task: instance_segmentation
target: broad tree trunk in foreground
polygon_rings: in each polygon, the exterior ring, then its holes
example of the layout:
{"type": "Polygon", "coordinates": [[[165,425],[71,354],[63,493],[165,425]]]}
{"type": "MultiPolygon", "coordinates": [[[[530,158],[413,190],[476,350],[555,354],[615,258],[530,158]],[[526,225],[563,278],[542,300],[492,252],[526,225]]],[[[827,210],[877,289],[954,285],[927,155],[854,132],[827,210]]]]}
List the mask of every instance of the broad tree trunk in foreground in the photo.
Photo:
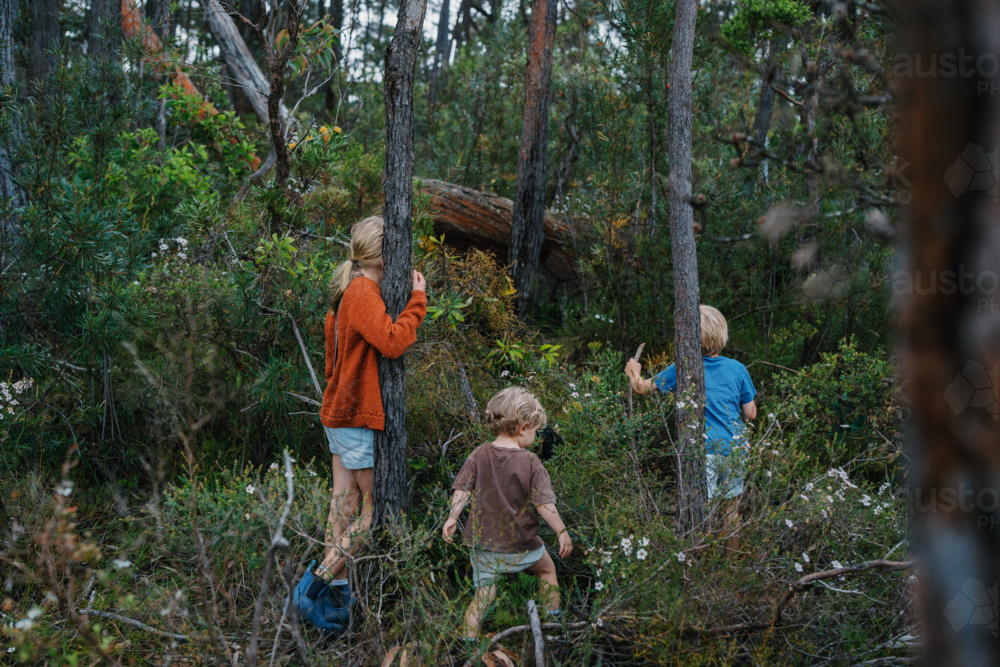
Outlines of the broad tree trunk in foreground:
{"type": "MultiPolygon", "coordinates": [[[[412,248],[412,184],[414,157],[413,134],[413,91],[416,62],[427,0],[402,0],[398,15],[396,31],[384,55],[384,86],[386,129],[386,146],[383,184],[385,193],[383,255],[386,267],[381,291],[389,314],[395,319],[404,308],[411,294],[412,248]]],[[[374,526],[381,526],[399,517],[407,508],[407,430],[405,388],[405,354],[396,360],[379,357],[379,377],[385,420],[385,430],[376,433],[374,444],[374,526]]]]}
{"type": "Polygon", "coordinates": [[[516,307],[521,317],[525,315],[532,281],[538,272],[544,236],[543,226],[548,134],[548,117],[553,46],[559,0],[534,0],[530,20],[525,103],[517,169],[510,247],[510,259],[515,286],[517,290],[516,307]]]}
{"type": "MultiPolygon", "coordinates": [[[[12,41],[13,35],[13,27],[17,9],[17,0],[0,0],[0,94],[11,92],[16,80],[12,41]]],[[[11,147],[19,137],[20,119],[15,116],[10,119],[6,135],[0,138],[0,200],[10,200],[12,206],[23,206],[23,193],[13,180],[13,163],[11,157],[11,147]]],[[[0,249],[7,244],[15,233],[16,221],[8,216],[1,216],[0,221],[0,249]]]]}
{"type": "Polygon", "coordinates": [[[61,5],[61,0],[29,0],[30,13],[32,24],[32,78],[43,80],[47,79],[58,68],[58,58],[45,52],[54,48],[58,45],[60,34],[59,20],[61,5]]]}
{"type": "Polygon", "coordinates": [[[697,527],[704,521],[707,491],[704,466],[705,452],[702,440],[704,409],[704,369],[702,355],[700,321],[700,297],[692,199],[692,112],[691,89],[693,52],[698,6],[698,0],[677,0],[671,59],[669,106],[669,202],[675,302],[675,363],[677,374],[677,399],[685,401],[685,406],[677,411],[678,446],[681,458],[678,504],[680,524],[688,531],[697,527]],[[692,408],[691,399],[698,405],[692,408]]]}
{"type": "MultiPolygon", "coordinates": [[[[911,412],[908,445],[914,468],[909,476],[914,513],[911,538],[920,567],[925,664],[955,666],[1000,665],[1000,644],[997,639],[997,585],[1000,572],[1000,514],[997,507],[1000,484],[1000,431],[996,416],[997,368],[1000,363],[1000,297],[997,293],[997,277],[1000,273],[1000,212],[997,201],[997,157],[1000,140],[1000,80],[995,69],[968,67],[966,76],[901,77],[897,79],[900,149],[899,163],[910,165],[905,174],[912,198],[906,217],[906,260],[911,285],[922,286],[908,295],[899,313],[903,331],[901,362],[911,412]]],[[[896,3],[902,26],[901,54],[928,63],[934,55],[1000,54],[1000,4],[983,0],[914,0],[896,3]]]]}

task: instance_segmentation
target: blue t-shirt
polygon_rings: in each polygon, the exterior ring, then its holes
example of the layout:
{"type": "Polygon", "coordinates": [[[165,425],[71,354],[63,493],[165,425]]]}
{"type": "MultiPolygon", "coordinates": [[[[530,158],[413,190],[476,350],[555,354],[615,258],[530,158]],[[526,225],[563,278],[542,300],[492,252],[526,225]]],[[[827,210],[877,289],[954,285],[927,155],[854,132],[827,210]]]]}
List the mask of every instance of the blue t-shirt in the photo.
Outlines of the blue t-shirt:
{"type": "MultiPolygon", "coordinates": [[[[744,428],[741,413],[741,406],[752,401],[757,394],[748,371],[744,365],[736,360],[721,356],[713,357],[703,356],[706,394],[705,430],[707,453],[729,455],[731,451],[731,444],[735,435],[741,435],[744,428]]],[[[653,381],[661,392],[665,393],[677,391],[676,367],[672,364],[654,377],[653,381]]]]}

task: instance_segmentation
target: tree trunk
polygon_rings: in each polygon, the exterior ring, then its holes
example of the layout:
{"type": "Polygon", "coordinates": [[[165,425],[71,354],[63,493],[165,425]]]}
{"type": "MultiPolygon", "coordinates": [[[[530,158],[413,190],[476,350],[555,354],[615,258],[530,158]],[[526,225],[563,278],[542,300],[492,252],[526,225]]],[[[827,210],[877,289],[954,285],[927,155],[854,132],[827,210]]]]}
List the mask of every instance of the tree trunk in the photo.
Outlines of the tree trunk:
{"type": "Polygon", "coordinates": [[[704,370],[701,345],[699,284],[693,209],[690,200],[692,193],[692,105],[691,96],[693,51],[698,7],[698,0],[678,0],[672,45],[669,104],[669,202],[675,300],[675,359],[678,401],[694,401],[697,406],[681,408],[677,411],[678,445],[682,459],[683,483],[679,485],[678,504],[680,521],[685,530],[696,529],[704,520],[706,503],[705,452],[702,440],[704,409],[704,370]]]}
{"type": "MultiPolygon", "coordinates": [[[[389,313],[394,319],[403,310],[411,293],[412,247],[412,207],[414,150],[413,141],[413,91],[416,62],[427,0],[402,0],[398,14],[396,31],[384,55],[384,87],[386,130],[385,166],[383,180],[385,199],[383,214],[385,225],[383,248],[385,274],[382,285],[382,295],[389,313]]],[[[382,526],[399,518],[407,509],[407,433],[405,387],[405,354],[397,359],[379,358],[379,378],[385,418],[385,430],[376,433],[374,444],[374,526],[382,526]]]]}
{"type": "MultiPolygon", "coordinates": [[[[986,75],[981,69],[967,76],[897,77],[896,84],[900,164],[909,164],[906,174],[912,201],[906,215],[907,265],[912,285],[931,284],[941,288],[911,290],[898,313],[903,330],[901,363],[910,410],[908,448],[913,467],[909,478],[914,514],[910,539],[921,565],[919,592],[922,612],[923,664],[957,666],[1000,665],[1000,645],[996,640],[997,579],[1000,568],[1000,515],[997,508],[997,489],[1000,484],[1000,436],[996,416],[997,371],[999,360],[996,277],[1000,272],[1000,214],[995,183],[997,146],[1000,141],[1000,97],[987,92],[998,84],[996,75],[986,75]],[[992,177],[992,189],[973,178],[973,167],[992,177]],[[964,287],[955,292],[941,276],[960,276],[964,287]],[[964,605],[982,604],[981,611],[962,615],[964,605]]],[[[1000,32],[996,31],[997,3],[980,0],[897,0],[894,5],[901,24],[901,53],[930,60],[933,54],[1000,53],[1000,32]]]]}
{"type": "MultiPolygon", "coordinates": [[[[343,0],[330,0],[330,15],[334,28],[339,32],[343,30],[343,0]]],[[[330,81],[325,84],[324,93],[325,108],[329,111],[336,109],[337,99],[334,82],[339,80],[339,74],[330,81]]],[[[333,45],[335,60],[335,67],[340,66],[343,53],[339,34],[337,40],[333,45]]]]}
{"type": "Polygon", "coordinates": [[[558,0],[534,0],[530,19],[526,89],[516,180],[510,247],[510,261],[515,286],[517,290],[516,308],[521,318],[525,318],[532,282],[539,269],[544,234],[543,227],[548,135],[548,117],[553,46],[558,8],[558,0]]]}
{"type": "MultiPolygon", "coordinates": [[[[759,148],[767,148],[769,127],[772,119],[775,94],[774,90],[771,86],[771,80],[775,72],[777,51],[784,42],[776,39],[771,41],[768,51],[768,60],[765,71],[761,77],[759,99],[752,130],[752,135],[759,148]]],[[[765,185],[769,182],[769,160],[763,160],[762,168],[765,185]]]]}
{"type": "Polygon", "coordinates": [[[58,57],[45,52],[57,47],[60,40],[60,29],[59,22],[61,6],[61,0],[29,0],[32,25],[32,78],[38,80],[46,80],[58,67],[58,57]]]}
{"type": "MultiPolygon", "coordinates": [[[[233,21],[223,8],[219,0],[202,0],[208,24],[214,38],[219,45],[223,57],[230,70],[234,74],[256,115],[262,123],[268,123],[268,97],[270,93],[270,85],[254,59],[247,45],[233,21]]],[[[282,119],[288,116],[283,101],[278,100],[282,119]]]]}
{"type": "MultiPolygon", "coordinates": [[[[18,9],[18,0],[0,0],[0,87],[5,93],[17,83],[13,53],[13,31],[18,9]]],[[[12,159],[12,146],[17,144],[20,134],[19,118],[14,114],[7,135],[0,140],[0,196],[5,202],[9,200],[12,207],[24,206],[24,194],[20,187],[13,181],[14,167],[12,159]]],[[[12,217],[4,216],[0,219],[1,247],[8,245],[16,233],[16,220],[12,217]]]]}
{"type": "Polygon", "coordinates": [[[450,48],[449,32],[450,20],[450,0],[443,0],[439,16],[433,66],[431,72],[428,96],[428,106],[432,106],[435,102],[442,84],[441,71],[447,64],[450,48]]]}

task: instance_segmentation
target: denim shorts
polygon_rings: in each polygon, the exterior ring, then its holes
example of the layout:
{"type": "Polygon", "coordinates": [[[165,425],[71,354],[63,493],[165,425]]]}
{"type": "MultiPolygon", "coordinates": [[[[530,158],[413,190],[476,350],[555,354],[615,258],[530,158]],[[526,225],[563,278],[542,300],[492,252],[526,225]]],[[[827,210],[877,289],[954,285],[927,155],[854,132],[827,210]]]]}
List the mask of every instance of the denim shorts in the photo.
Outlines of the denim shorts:
{"type": "Polygon", "coordinates": [[[500,574],[521,572],[535,565],[545,555],[545,545],[531,551],[520,553],[506,553],[476,549],[472,549],[470,558],[473,569],[473,585],[477,588],[493,584],[500,574]]]}
{"type": "Polygon", "coordinates": [[[706,454],[706,469],[708,498],[721,497],[728,500],[743,493],[744,489],[744,482],[742,464],[738,454],[734,453],[729,455],[720,455],[706,454]]]}
{"type": "Polygon", "coordinates": [[[361,427],[341,428],[332,428],[324,426],[328,440],[331,453],[340,457],[342,465],[348,470],[360,470],[374,467],[373,452],[374,430],[361,427]]]}

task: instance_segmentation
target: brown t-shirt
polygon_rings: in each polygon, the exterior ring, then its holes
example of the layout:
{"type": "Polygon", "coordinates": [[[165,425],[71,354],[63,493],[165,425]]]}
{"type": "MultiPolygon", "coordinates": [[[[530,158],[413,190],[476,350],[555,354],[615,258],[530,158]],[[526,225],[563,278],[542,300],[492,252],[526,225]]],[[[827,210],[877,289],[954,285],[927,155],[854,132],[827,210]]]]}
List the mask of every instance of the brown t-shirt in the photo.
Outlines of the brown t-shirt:
{"type": "Polygon", "coordinates": [[[517,553],[536,549],[544,544],[538,535],[539,521],[536,506],[556,502],[549,475],[536,455],[527,450],[502,448],[487,442],[475,449],[469,456],[454,482],[453,489],[472,493],[470,518],[464,533],[464,543],[469,546],[490,551],[517,553]]]}

